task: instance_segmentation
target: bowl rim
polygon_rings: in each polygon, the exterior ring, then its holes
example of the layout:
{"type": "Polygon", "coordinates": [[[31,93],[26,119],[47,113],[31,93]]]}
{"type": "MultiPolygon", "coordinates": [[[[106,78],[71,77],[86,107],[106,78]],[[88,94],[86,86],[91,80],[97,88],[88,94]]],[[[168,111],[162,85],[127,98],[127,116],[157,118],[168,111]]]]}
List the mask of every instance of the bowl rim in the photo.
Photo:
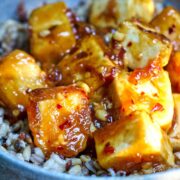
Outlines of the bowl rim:
{"type": "Polygon", "coordinates": [[[165,179],[163,178],[174,180],[179,179],[180,175],[180,169],[177,169],[173,168],[163,172],[158,172],[153,174],[139,175],[134,175],[122,177],[123,176],[115,176],[117,177],[109,176],[102,177],[94,176],[88,176],[72,175],[67,173],[63,173],[55,171],[52,171],[44,169],[42,167],[23,161],[19,160],[18,158],[13,155],[8,153],[9,152],[0,151],[0,160],[4,161],[5,162],[9,165],[16,169],[23,171],[27,171],[35,175],[42,175],[42,176],[50,179],[50,178],[54,180],[55,179],[61,179],[68,180],[66,179],[77,180],[85,180],[89,179],[98,180],[106,180],[104,179],[115,180],[119,179],[126,180],[133,180],[137,179],[142,180],[146,180],[165,179]]]}

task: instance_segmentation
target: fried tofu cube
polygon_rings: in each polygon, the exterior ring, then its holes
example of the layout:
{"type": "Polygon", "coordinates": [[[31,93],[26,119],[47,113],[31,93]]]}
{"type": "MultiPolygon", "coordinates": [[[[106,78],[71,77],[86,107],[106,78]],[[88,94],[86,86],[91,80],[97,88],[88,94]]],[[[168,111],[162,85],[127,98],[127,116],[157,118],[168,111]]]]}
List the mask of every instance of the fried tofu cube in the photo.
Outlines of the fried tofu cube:
{"type": "Polygon", "coordinates": [[[72,157],[77,155],[81,152],[86,148],[87,140],[90,134],[90,130],[91,120],[88,97],[84,91],[80,89],[75,86],[63,86],[46,89],[37,89],[29,93],[29,104],[27,109],[29,126],[33,136],[35,145],[41,148],[47,156],[53,152],[57,153],[66,157],[72,157]]]}
{"type": "Polygon", "coordinates": [[[105,45],[103,43],[99,37],[95,36],[89,36],[81,40],[80,44],[75,52],[67,56],[62,60],[60,62],[58,65],[59,71],[61,72],[62,76],[62,80],[60,81],[61,85],[66,85],[81,81],[87,84],[89,87],[92,93],[99,88],[104,84],[111,79],[112,79],[116,72],[116,68],[114,63],[105,55],[106,49],[105,45]]]}
{"type": "Polygon", "coordinates": [[[56,2],[58,3],[48,4],[34,10],[33,11],[29,19],[29,23],[31,31],[32,31],[30,40],[31,52],[34,57],[42,63],[44,67],[48,66],[49,64],[58,62],[59,59],[61,55],[62,55],[72,48],[75,44],[75,36],[74,36],[71,24],[66,13],[67,9],[66,5],[62,2],[56,2]]]}
{"type": "Polygon", "coordinates": [[[176,51],[178,52],[174,52],[171,57],[166,69],[167,69],[168,72],[170,77],[172,87],[173,91],[173,92],[180,93],[180,77],[179,79],[180,73],[180,51],[176,51]]]}
{"type": "Polygon", "coordinates": [[[90,22],[96,26],[102,28],[111,27],[115,28],[118,27],[119,23],[123,22],[125,20],[129,20],[133,18],[138,18],[145,22],[149,22],[153,18],[154,10],[155,9],[153,0],[125,0],[127,1],[121,0],[93,0],[91,5],[90,14],[90,22]]]}
{"type": "Polygon", "coordinates": [[[46,86],[45,80],[46,76],[45,72],[42,71],[39,66],[31,56],[24,52],[20,50],[15,50],[6,56],[2,58],[1,62],[0,63],[0,99],[5,107],[9,108],[12,110],[16,109],[20,107],[22,110],[22,106],[25,108],[27,104],[28,99],[27,92],[37,88],[47,87],[46,86]]]}
{"type": "Polygon", "coordinates": [[[171,40],[175,50],[180,50],[180,35],[179,37],[180,31],[180,13],[172,7],[167,7],[163,9],[163,11],[152,20],[151,24],[157,31],[158,32],[164,35],[171,40]]]}
{"type": "Polygon", "coordinates": [[[160,62],[162,66],[166,66],[168,62],[171,54],[172,48],[172,46],[170,42],[165,37],[161,35],[156,33],[153,29],[141,24],[137,22],[123,22],[119,27],[117,31],[113,34],[113,39],[112,44],[113,48],[115,45],[114,51],[123,61],[125,66],[131,68],[131,69],[142,68],[148,65],[152,60],[156,60],[160,62]]]}
{"type": "Polygon", "coordinates": [[[122,117],[120,116],[126,116],[130,115],[133,111],[144,111],[150,114],[154,122],[156,122],[166,131],[171,127],[173,116],[174,111],[174,106],[170,82],[169,77],[167,72],[162,69],[156,69],[152,70],[155,65],[150,66],[150,67],[142,69],[138,69],[133,72],[128,73],[124,71],[117,76],[109,87],[109,95],[112,100],[114,111],[114,117],[116,121],[122,117]]]}
{"type": "Polygon", "coordinates": [[[101,129],[98,129],[94,134],[95,143],[97,158],[101,166],[106,169],[111,168],[115,169],[116,171],[121,170],[127,171],[129,173],[136,169],[141,168],[141,165],[146,162],[150,162],[154,164],[158,164],[174,165],[174,159],[171,146],[168,137],[160,128],[157,124],[152,121],[151,117],[144,111],[137,111],[128,116],[118,120],[112,123],[101,129]]]}
{"type": "Polygon", "coordinates": [[[169,135],[171,143],[173,147],[174,152],[175,151],[179,151],[180,149],[180,94],[173,94],[174,102],[174,113],[173,124],[169,132],[169,135]]]}

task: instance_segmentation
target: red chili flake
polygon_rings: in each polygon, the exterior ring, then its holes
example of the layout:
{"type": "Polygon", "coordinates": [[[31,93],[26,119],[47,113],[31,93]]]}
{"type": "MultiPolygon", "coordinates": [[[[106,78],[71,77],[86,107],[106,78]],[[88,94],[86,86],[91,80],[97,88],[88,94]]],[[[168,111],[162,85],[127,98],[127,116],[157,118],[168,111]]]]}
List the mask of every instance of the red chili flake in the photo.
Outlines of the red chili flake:
{"type": "Polygon", "coordinates": [[[64,147],[62,146],[58,146],[57,149],[59,151],[64,150],[64,147]]]}
{"type": "MultiPolygon", "coordinates": [[[[87,98],[88,99],[90,98],[88,97],[86,92],[84,90],[80,90],[80,91],[84,97],[85,102],[87,98]]],[[[79,106],[76,107],[79,108],[79,106]]]]}
{"type": "Polygon", "coordinates": [[[158,97],[158,94],[156,93],[154,93],[153,96],[158,97]]]}
{"type": "Polygon", "coordinates": [[[134,100],[132,99],[131,98],[131,103],[134,104],[134,100]]]}
{"type": "Polygon", "coordinates": [[[87,57],[88,55],[88,53],[86,52],[81,52],[77,54],[76,57],[77,59],[81,59],[87,57]]]}
{"type": "Polygon", "coordinates": [[[62,130],[64,130],[66,128],[70,127],[71,126],[71,122],[68,120],[66,121],[58,127],[62,130]]]}
{"type": "Polygon", "coordinates": [[[138,68],[132,72],[130,76],[129,77],[129,82],[131,82],[133,84],[137,85],[140,80],[149,79],[153,77],[159,76],[158,75],[158,74],[162,69],[159,64],[159,62],[155,61],[151,62],[147,67],[143,68],[138,68]]]}
{"type": "Polygon", "coordinates": [[[168,30],[169,34],[171,34],[175,31],[175,27],[177,26],[173,25],[171,27],[170,26],[168,30]]]}
{"type": "Polygon", "coordinates": [[[113,38],[112,39],[112,48],[115,49],[119,47],[119,42],[113,38]]]}
{"type": "Polygon", "coordinates": [[[115,153],[114,152],[114,147],[111,146],[110,143],[107,143],[104,148],[104,153],[109,154],[115,153]]]}
{"type": "Polygon", "coordinates": [[[158,111],[163,111],[164,110],[163,106],[159,103],[155,104],[155,105],[152,109],[151,111],[153,112],[158,111]]]}
{"type": "Polygon", "coordinates": [[[132,117],[133,116],[132,112],[130,115],[129,113],[129,117],[132,117]]]}
{"type": "Polygon", "coordinates": [[[75,137],[72,139],[72,142],[76,142],[78,139],[79,138],[75,137]]]}
{"type": "Polygon", "coordinates": [[[122,106],[121,111],[124,112],[125,112],[125,110],[122,106]]]}
{"type": "Polygon", "coordinates": [[[130,42],[126,45],[129,47],[133,46],[132,45],[132,42],[130,42]]]}
{"type": "Polygon", "coordinates": [[[171,26],[168,30],[169,34],[172,34],[173,32],[173,28],[171,26]]]}
{"type": "Polygon", "coordinates": [[[141,95],[144,95],[145,93],[146,92],[141,92],[141,95]]]}
{"type": "Polygon", "coordinates": [[[61,109],[62,107],[62,105],[58,104],[56,105],[57,109],[61,109]]]}
{"type": "Polygon", "coordinates": [[[121,46],[118,56],[120,59],[124,59],[124,54],[125,56],[126,50],[122,47],[121,46]]]}

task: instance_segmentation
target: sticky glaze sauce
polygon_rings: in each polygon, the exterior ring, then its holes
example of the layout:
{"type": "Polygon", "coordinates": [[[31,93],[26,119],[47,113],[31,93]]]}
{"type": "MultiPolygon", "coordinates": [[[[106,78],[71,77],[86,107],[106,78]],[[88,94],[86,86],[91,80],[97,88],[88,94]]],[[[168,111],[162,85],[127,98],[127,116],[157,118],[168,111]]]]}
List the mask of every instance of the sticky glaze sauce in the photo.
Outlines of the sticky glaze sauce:
{"type": "Polygon", "coordinates": [[[133,84],[137,85],[138,83],[139,82],[143,80],[150,79],[158,76],[158,74],[162,69],[158,62],[154,61],[150,63],[147,67],[143,68],[136,69],[130,74],[129,78],[129,82],[131,82],[133,84]]]}

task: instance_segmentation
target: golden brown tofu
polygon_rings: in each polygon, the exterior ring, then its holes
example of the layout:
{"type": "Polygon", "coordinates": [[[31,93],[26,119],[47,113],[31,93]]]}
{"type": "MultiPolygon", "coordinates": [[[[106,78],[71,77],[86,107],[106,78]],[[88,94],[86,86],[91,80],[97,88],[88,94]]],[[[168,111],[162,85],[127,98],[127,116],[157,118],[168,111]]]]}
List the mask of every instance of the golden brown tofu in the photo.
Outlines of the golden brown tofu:
{"type": "Polygon", "coordinates": [[[174,92],[180,93],[180,77],[179,79],[180,73],[180,51],[176,52],[174,52],[171,57],[167,67],[167,71],[168,71],[170,78],[173,91],[174,92]]]}
{"type": "Polygon", "coordinates": [[[174,102],[174,115],[172,128],[170,129],[169,134],[170,140],[173,147],[174,152],[175,151],[179,151],[180,149],[180,94],[173,94],[174,102]]]}
{"type": "Polygon", "coordinates": [[[60,62],[58,65],[59,71],[61,72],[62,76],[62,80],[60,81],[61,85],[66,85],[81,81],[87,84],[90,88],[91,92],[93,92],[109,81],[113,78],[116,72],[116,68],[113,62],[105,55],[106,49],[105,45],[103,43],[99,37],[95,36],[89,36],[85,38],[84,38],[81,42],[78,49],[73,53],[67,56],[62,60],[60,62]]]}
{"type": "Polygon", "coordinates": [[[172,46],[169,41],[165,37],[161,35],[156,33],[154,29],[148,27],[137,22],[124,22],[113,35],[113,39],[112,44],[114,51],[119,57],[119,58],[123,60],[125,67],[128,67],[132,69],[141,68],[142,68],[148,65],[153,60],[158,60],[161,64],[163,66],[167,65],[168,62],[171,54],[172,48],[172,46]]]}
{"type": "Polygon", "coordinates": [[[66,13],[67,9],[64,3],[62,2],[59,2],[51,4],[45,5],[41,7],[34,10],[33,11],[29,19],[29,23],[32,33],[30,40],[31,50],[32,55],[38,60],[43,63],[43,66],[47,69],[49,64],[58,62],[59,58],[59,57],[72,48],[75,44],[75,36],[74,36],[70,21],[66,13]]]}
{"type": "Polygon", "coordinates": [[[174,157],[172,152],[172,148],[169,141],[168,137],[160,128],[157,124],[152,121],[151,117],[144,111],[138,111],[140,112],[135,112],[126,117],[112,123],[101,129],[97,130],[94,134],[96,151],[98,160],[101,166],[106,169],[111,168],[115,169],[116,171],[120,170],[124,170],[128,172],[132,172],[134,170],[141,168],[142,163],[148,162],[152,162],[154,164],[165,164],[170,166],[174,164],[174,157]]]}
{"type": "Polygon", "coordinates": [[[130,115],[133,111],[141,110],[146,112],[150,114],[153,120],[159,124],[163,129],[167,131],[171,126],[172,121],[173,117],[173,110],[174,106],[169,77],[167,72],[162,69],[157,67],[153,64],[147,68],[141,69],[137,69],[131,73],[123,72],[117,76],[109,87],[109,94],[112,100],[114,107],[114,114],[115,120],[121,119],[121,115],[126,116],[130,115]]]}
{"type": "Polygon", "coordinates": [[[30,91],[37,88],[46,87],[45,78],[46,78],[46,74],[42,71],[38,65],[32,57],[26,53],[20,50],[15,50],[8,55],[2,58],[1,62],[0,63],[0,99],[5,107],[9,108],[13,110],[17,108],[22,108],[22,106],[26,107],[28,98],[27,95],[27,91],[30,91]]]}
{"type": "Polygon", "coordinates": [[[66,157],[70,157],[78,155],[82,151],[86,148],[87,140],[90,134],[90,129],[91,119],[88,98],[86,94],[83,90],[78,88],[74,86],[68,86],[66,87],[63,86],[59,87],[43,89],[37,89],[33,91],[29,94],[29,104],[27,109],[29,125],[33,135],[35,144],[43,150],[46,155],[49,155],[53,152],[57,153],[66,157]]]}
{"type": "Polygon", "coordinates": [[[171,40],[173,45],[174,45],[175,50],[180,50],[180,17],[180,13],[172,7],[167,7],[163,9],[163,11],[152,20],[151,24],[157,31],[157,32],[161,33],[171,40]]]}
{"type": "Polygon", "coordinates": [[[92,3],[90,11],[90,16],[89,18],[91,23],[98,27],[102,28],[109,27],[113,28],[118,27],[119,23],[123,22],[125,20],[129,20],[133,18],[137,18],[145,22],[149,22],[153,18],[154,10],[154,4],[153,0],[125,0],[127,1],[121,0],[93,0],[92,3]]]}

